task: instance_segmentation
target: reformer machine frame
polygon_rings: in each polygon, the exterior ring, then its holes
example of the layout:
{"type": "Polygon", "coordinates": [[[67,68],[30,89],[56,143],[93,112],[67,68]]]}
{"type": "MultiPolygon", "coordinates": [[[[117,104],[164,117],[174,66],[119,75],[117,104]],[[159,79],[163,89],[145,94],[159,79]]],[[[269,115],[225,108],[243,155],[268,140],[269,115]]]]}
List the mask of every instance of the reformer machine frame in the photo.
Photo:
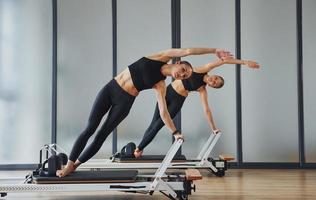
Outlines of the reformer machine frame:
{"type": "Polygon", "coordinates": [[[149,176],[144,176],[138,175],[136,182],[128,183],[93,183],[89,184],[85,183],[56,184],[35,184],[33,181],[31,176],[26,177],[23,183],[15,184],[0,184],[0,191],[1,197],[5,196],[9,193],[41,192],[65,192],[88,191],[118,191],[139,193],[143,193],[152,195],[154,191],[159,191],[170,199],[188,199],[188,195],[190,195],[192,188],[195,192],[195,185],[193,188],[192,184],[193,180],[189,180],[183,175],[174,175],[166,176],[165,172],[170,165],[171,161],[182,144],[184,140],[180,139],[173,143],[159,167],[156,171],[149,182],[149,176]]]}
{"type": "MultiPolygon", "coordinates": [[[[210,155],[214,147],[222,134],[221,132],[217,133],[218,134],[212,133],[208,139],[203,146],[196,159],[192,160],[171,162],[168,168],[183,169],[189,168],[193,168],[197,169],[199,168],[208,169],[217,176],[224,176],[227,169],[227,161],[224,159],[213,159],[209,158],[210,155]]],[[[115,157],[113,155],[111,159],[93,159],[81,165],[80,168],[91,169],[91,170],[106,169],[110,168],[113,169],[154,169],[159,167],[160,163],[154,162],[150,162],[150,160],[147,162],[137,162],[137,160],[128,162],[117,162],[115,157]]]]}

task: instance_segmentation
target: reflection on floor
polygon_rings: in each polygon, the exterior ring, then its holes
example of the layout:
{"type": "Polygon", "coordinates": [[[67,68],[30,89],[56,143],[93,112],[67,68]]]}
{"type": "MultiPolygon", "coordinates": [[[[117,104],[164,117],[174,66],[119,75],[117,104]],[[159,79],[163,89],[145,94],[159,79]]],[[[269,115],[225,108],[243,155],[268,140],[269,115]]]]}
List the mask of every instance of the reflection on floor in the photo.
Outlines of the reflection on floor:
{"type": "MultiPolygon", "coordinates": [[[[241,169],[230,169],[227,172],[225,177],[216,177],[201,169],[202,174],[204,175],[203,180],[196,182],[197,189],[195,193],[188,198],[192,200],[202,200],[211,199],[222,200],[226,199],[233,200],[243,200],[274,199],[284,200],[285,199],[311,199],[309,200],[316,199],[316,170],[279,170],[241,169]]],[[[35,193],[13,194],[9,194],[5,199],[9,200],[13,199],[34,200],[98,200],[104,199],[111,200],[124,200],[128,199],[132,200],[136,199],[149,200],[162,200],[167,198],[159,193],[155,193],[153,196],[147,195],[130,194],[114,192],[102,192],[100,193],[35,193]]],[[[0,184],[9,182],[4,178],[15,178],[24,177],[26,173],[22,171],[0,171],[0,184]]],[[[12,180],[11,182],[17,182],[17,180],[12,180]]]]}

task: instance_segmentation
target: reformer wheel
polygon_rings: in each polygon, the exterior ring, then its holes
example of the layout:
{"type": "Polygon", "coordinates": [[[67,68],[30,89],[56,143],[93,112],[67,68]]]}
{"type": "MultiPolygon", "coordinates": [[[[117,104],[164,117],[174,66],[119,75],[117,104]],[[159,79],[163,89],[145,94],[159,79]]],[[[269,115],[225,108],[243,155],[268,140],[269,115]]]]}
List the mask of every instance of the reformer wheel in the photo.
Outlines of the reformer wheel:
{"type": "Polygon", "coordinates": [[[220,167],[216,167],[217,171],[218,172],[214,172],[211,168],[208,168],[209,171],[218,177],[222,177],[225,176],[225,170],[227,169],[226,162],[226,161],[219,160],[215,160],[211,158],[208,158],[209,163],[210,162],[212,162],[213,165],[216,166],[216,162],[218,162],[222,163],[223,166],[220,167]]]}
{"type": "Polygon", "coordinates": [[[189,195],[185,194],[185,192],[181,191],[176,191],[177,195],[177,199],[182,200],[188,200],[188,196],[189,195]]]}
{"type": "Polygon", "coordinates": [[[218,169],[218,172],[215,173],[214,171],[214,173],[217,177],[221,177],[225,176],[225,170],[223,169],[218,169]]]}
{"type": "Polygon", "coordinates": [[[7,193],[1,193],[0,197],[1,196],[2,197],[6,197],[7,195],[7,193]]]}

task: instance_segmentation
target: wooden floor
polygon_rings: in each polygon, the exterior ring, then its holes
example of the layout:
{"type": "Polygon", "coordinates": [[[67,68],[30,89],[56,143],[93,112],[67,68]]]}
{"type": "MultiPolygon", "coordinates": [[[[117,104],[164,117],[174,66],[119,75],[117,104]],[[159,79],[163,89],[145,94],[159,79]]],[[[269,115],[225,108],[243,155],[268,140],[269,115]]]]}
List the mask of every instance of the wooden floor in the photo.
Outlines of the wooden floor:
{"type": "MultiPolygon", "coordinates": [[[[225,177],[216,177],[205,171],[201,171],[204,176],[202,180],[196,182],[197,190],[189,199],[194,200],[204,200],[209,199],[224,200],[258,200],[262,199],[269,200],[273,199],[280,200],[286,200],[291,199],[295,200],[304,199],[316,200],[316,170],[268,170],[250,169],[246,170],[236,169],[230,169],[227,172],[225,177]]],[[[129,199],[134,200],[138,199],[147,200],[151,199],[158,200],[167,199],[158,193],[152,196],[120,193],[111,193],[103,192],[101,193],[82,193],[76,194],[72,193],[36,194],[9,194],[5,199],[23,199],[57,200],[61,199],[74,200],[99,200],[103,199],[112,200],[124,200],[129,199]]],[[[5,177],[6,172],[0,172],[0,179],[5,177]]],[[[11,171],[10,176],[14,175],[11,171]]]]}
{"type": "Polygon", "coordinates": [[[224,178],[218,178],[209,176],[198,183],[198,189],[197,191],[198,195],[194,195],[195,199],[218,199],[216,200],[225,199],[247,200],[254,199],[254,200],[261,199],[277,199],[281,200],[290,199],[316,199],[316,170],[262,170],[257,169],[253,170],[229,170],[224,178]]]}

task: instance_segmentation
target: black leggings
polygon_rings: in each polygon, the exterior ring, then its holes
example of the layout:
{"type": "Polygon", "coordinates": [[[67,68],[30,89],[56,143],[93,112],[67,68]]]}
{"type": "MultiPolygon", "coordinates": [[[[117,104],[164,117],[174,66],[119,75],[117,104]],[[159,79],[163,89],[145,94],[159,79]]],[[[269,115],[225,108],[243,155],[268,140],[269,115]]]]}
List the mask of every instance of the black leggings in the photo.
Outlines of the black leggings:
{"type": "Polygon", "coordinates": [[[78,159],[82,163],[86,162],[98,152],[108,135],[112,132],[114,128],[118,126],[121,121],[127,116],[134,101],[135,97],[131,95],[122,89],[114,79],[104,86],[98,94],[92,108],[89,118],[87,126],[79,136],[75,142],[69,157],[69,161],[70,160],[74,162],[78,159]],[[94,139],[90,145],[84,150],[88,140],[93,134],[95,132],[103,117],[109,110],[109,112],[106,120],[102,126],[98,131],[94,139]]]}
{"type": "MultiPolygon", "coordinates": [[[[142,140],[138,146],[139,149],[142,150],[152,141],[157,134],[160,129],[165,125],[160,116],[159,109],[157,103],[152,121],[150,125],[147,129],[142,139],[142,140]]],[[[169,84],[168,88],[167,86],[166,99],[167,107],[171,118],[174,118],[176,115],[181,109],[186,98],[186,97],[183,96],[177,93],[173,88],[171,84],[169,84]]]]}

